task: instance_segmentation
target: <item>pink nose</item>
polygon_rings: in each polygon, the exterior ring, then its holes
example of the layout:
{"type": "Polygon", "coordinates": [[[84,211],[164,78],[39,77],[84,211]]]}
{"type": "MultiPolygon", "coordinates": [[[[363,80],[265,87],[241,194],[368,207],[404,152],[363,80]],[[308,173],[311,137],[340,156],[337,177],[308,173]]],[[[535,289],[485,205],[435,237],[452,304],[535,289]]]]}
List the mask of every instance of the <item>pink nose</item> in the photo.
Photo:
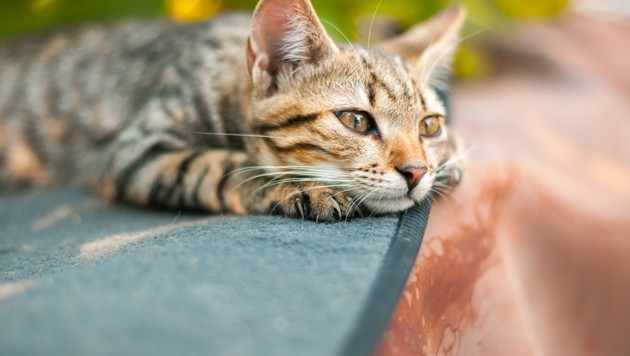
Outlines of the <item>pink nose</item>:
{"type": "Polygon", "coordinates": [[[426,173],[427,169],[426,167],[418,166],[407,166],[403,168],[396,167],[398,171],[405,179],[407,183],[408,187],[410,191],[417,186],[422,176],[426,173]]]}

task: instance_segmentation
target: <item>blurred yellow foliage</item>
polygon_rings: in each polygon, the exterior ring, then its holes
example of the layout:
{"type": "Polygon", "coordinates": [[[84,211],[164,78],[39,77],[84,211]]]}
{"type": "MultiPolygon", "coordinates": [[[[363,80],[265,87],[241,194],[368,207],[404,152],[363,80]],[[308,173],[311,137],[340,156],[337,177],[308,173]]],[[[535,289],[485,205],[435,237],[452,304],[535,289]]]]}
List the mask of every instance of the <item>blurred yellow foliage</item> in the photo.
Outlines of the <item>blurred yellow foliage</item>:
{"type": "Polygon", "coordinates": [[[516,18],[541,18],[553,16],[559,13],[569,4],[569,0],[530,0],[526,1],[504,0],[493,0],[497,8],[501,13],[509,17],[516,18]]]}
{"type": "MultiPolygon", "coordinates": [[[[570,0],[366,0],[311,0],[318,14],[332,37],[338,41],[345,41],[347,37],[350,41],[367,42],[365,27],[371,27],[373,14],[378,14],[375,24],[391,24],[390,29],[405,29],[431,16],[453,2],[463,3],[468,8],[469,17],[463,33],[465,39],[472,34],[479,33],[486,29],[496,32],[504,32],[516,20],[552,18],[570,5],[570,0]]],[[[259,0],[0,0],[0,38],[35,30],[42,30],[59,26],[68,26],[76,23],[98,21],[107,21],[121,17],[138,17],[165,16],[182,21],[200,21],[227,10],[252,10],[259,0]]],[[[455,73],[461,78],[472,78],[482,75],[488,71],[488,61],[483,51],[474,44],[475,37],[465,41],[455,60],[455,73]]],[[[377,31],[369,32],[374,43],[379,37],[377,31]]]]}
{"type": "Polygon", "coordinates": [[[170,17],[178,20],[191,21],[197,21],[206,19],[217,13],[221,5],[222,0],[166,0],[166,14],[170,17]]]}
{"type": "Polygon", "coordinates": [[[30,7],[32,11],[40,11],[44,10],[53,6],[55,2],[55,0],[33,0],[30,7]]]}
{"type": "Polygon", "coordinates": [[[488,60],[481,50],[473,46],[465,44],[462,44],[456,54],[453,65],[454,73],[459,79],[473,79],[482,76],[488,72],[488,60]]]}

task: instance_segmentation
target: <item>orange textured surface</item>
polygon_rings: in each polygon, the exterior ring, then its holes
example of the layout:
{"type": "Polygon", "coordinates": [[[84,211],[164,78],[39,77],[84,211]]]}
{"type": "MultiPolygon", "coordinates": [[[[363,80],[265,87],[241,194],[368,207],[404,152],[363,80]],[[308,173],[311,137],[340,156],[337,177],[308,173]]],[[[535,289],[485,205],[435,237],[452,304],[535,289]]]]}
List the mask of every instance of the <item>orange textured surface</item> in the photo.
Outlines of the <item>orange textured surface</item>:
{"type": "Polygon", "coordinates": [[[554,26],[524,29],[519,38],[520,46],[547,58],[557,66],[555,75],[541,75],[520,71],[505,71],[487,81],[456,87],[452,100],[455,125],[471,146],[469,172],[462,185],[453,195],[434,204],[424,242],[405,290],[377,352],[381,355],[450,354],[630,354],[630,237],[630,50],[630,24],[608,23],[575,13],[554,26]]]}

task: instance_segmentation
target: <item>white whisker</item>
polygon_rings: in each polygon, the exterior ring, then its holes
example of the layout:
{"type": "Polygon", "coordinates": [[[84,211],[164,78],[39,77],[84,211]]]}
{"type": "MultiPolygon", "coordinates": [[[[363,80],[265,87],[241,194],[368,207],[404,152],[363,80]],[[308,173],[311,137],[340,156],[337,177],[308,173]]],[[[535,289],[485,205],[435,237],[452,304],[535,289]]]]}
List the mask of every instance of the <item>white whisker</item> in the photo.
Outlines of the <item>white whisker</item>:
{"type": "Polygon", "coordinates": [[[379,0],[379,1],[372,15],[368,32],[367,47],[367,48],[368,53],[370,49],[371,33],[372,29],[374,20],[382,1],[383,0],[379,0]]]}
{"type": "Polygon", "coordinates": [[[430,190],[431,193],[435,193],[436,194],[446,201],[450,206],[450,202],[447,197],[444,191],[443,191],[437,187],[435,186],[433,186],[430,190]]]}
{"type": "Polygon", "coordinates": [[[459,39],[445,48],[442,52],[433,62],[429,68],[425,76],[425,72],[424,67],[421,76],[423,83],[426,83],[432,75],[432,73],[436,66],[445,55],[452,53],[451,51],[455,49],[458,46],[464,41],[472,37],[484,32],[489,29],[481,29],[459,39]]]}
{"type": "Polygon", "coordinates": [[[352,43],[344,33],[336,26],[331,22],[327,20],[323,19],[320,19],[321,21],[326,23],[330,26],[334,28],[335,30],[341,34],[346,41],[352,48],[353,50],[355,49],[353,44],[352,43]]]}
{"type": "MultiPolygon", "coordinates": [[[[328,181],[317,178],[289,178],[277,180],[275,178],[258,188],[254,192],[259,190],[281,184],[291,183],[312,182],[326,183],[328,181]]],[[[349,181],[331,180],[330,182],[337,183],[345,183],[347,184],[339,184],[339,186],[350,186],[352,185],[346,183],[352,183],[349,181]]]]}
{"type": "Polygon", "coordinates": [[[374,189],[372,190],[367,192],[357,203],[357,207],[361,205],[364,201],[376,192],[376,189],[374,189]]]}
{"type": "Polygon", "coordinates": [[[276,176],[274,179],[276,179],[280,176],[291,175],[295,175],[302,177],[312,178],[314,182],[315,181],[332,180],[336,181],[340,181],[344,177],[342,175],[326,174],[318,173],[320,174],[315,174],[311,172],[289,171],[282,171],[278,172],[268,172],[256,175],[243,180],[233,189],[235,189],[239,187],[243,184],[255,179],[267,177],[276,176]]]}
{"type": "MultiPolygon", "coordinates": [[[[320,180],[303,180],[301,181],[297,181],[289,182],[281,181],[268,185],[266,185],[270,183],[265,184],[265,185],[258,188],[251,193],[250,192],[250,196],[263,189],[275,186],[276,185],[288,183],[303,182],[312,182],[325,183],[320,180]]],[[[347,184],[335,184],[333,185],[327,185],[310,188],[312,187],[310,187],[304,190],[300,190],[303,191],[301,192],[316,188],[323,188],[344,187],[351,187],[351,185],[347,184]]]]}
{"type": "Polygon", "coordinates": [[[233,171],[233,172],[237,172],[260,170],[276,170],[287,169],[304,171],[313,172],[336,172],[346,170],[341,168],[336,167],[314,166],[296,166],[288,165],[286,166],[252,166],[242,167],[233,171]]]}
{"type": "Polygon", "coordinates": [[[437,169],[437,176],[445,176],[441,174],[445,171],[444,170],[466,158],[475,149],[475,145],[471,144],[468,148],[464,150],[460,148],[446,161],[441,164],[437,169]]]}

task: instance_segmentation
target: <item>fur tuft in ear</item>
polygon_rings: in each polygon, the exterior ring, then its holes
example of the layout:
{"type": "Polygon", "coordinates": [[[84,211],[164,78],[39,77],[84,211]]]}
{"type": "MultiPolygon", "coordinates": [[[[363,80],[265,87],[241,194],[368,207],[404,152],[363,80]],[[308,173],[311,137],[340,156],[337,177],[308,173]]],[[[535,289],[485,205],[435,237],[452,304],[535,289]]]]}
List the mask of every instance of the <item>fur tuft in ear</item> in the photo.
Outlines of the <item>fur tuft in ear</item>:
{"type": "Polygon", "coordinates": [[[295,69],[304,64],[311,64],[336,53],[338,49],[321,24],[309,0],[261,0],[257,6],[253,16],[251,32],[247,49],[248,70],[254,81],[266,87],[264,91],[266,96],[272,95],[276,88],[275,76],[285,67],[295,69]]]}
{"type": "Polygon", "coordinates": [[[425,22],[413,27],[405,33],[378,46],[381,49],[399,55],[414,64],[422,82],[440,87],[445,76],[450,70],[454,54],[459,42],[459,32],[466,18],[466,11],[464,7],[459,5],[453,5],[425,22]]]}

